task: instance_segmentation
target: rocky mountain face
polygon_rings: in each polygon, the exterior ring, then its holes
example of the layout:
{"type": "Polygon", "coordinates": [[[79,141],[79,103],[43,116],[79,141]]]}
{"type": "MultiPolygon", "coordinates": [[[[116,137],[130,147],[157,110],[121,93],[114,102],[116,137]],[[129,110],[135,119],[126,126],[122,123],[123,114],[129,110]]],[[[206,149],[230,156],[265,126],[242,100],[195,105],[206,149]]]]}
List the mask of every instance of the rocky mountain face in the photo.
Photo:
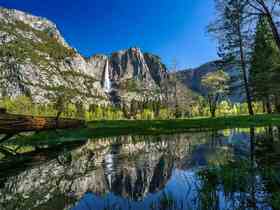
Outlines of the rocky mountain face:
{"type": "Polygon", "coordinates": [[[0,96],[15,97],[19,95],[27,95],[33,98],[34,101],[43,103],[50,100],[65,90],[72,93],[79,98],[87,96],[87,98],[94,100],[98,99],[106,99],[106,95],[103,92],[100,84],[94,76],[89,70],[91,63],[87,63],[84,58],[73,49],[69,47],[60,34],[55,25],[46,19],[37,17],[19,11],[0,8],[0,69],[0,96]]]}
{"type": "Polygon", "coordinates": [[[166,68],[157,56],[141,52],[139,48],[133,48],[116,52],[109,56],[105,55],[95,55],[89,58],[85,58],[74,49],[70,47],[61,35],[55,24],[44,18],[38,17],[19,11],[10,9],[0,8],[0,97],[15,97],[21,95],[25,95],[29,96],[36,102],[44,103],[55,99],[58,95],[66,92],[71,96],[72,100],[81,100],[85,103],[114,103],[116,99],[127,101],[143,97],[160,97],[158,91],[163,80],[168,77],[166,68]]]}
{"type": "Polygon", "coordinates": [[[240,77],[240,71],[235,66],[231,65],[226,66],[222,68],[222,67],[221,66],[221,62],[217,60],[218,61],[207,62],[209,63],[204,64],[197,68],[193,69],[188,69],[180,71],[179,70],[176,74],[177,79],[188,88],[204,96],[207,91],[203,87],[201,83],[202,77],[211,72],[214,72],[220,69],[224,69],[224,71],[228,73],[231,79],[230,85],[232,90],[230,95],[228,97],[229,100],[233,102],[242,102],[244,99],[244,94],[241,88],[240,80],[237,80],[238,77],[240,77]]]}
{"type": "Polygon", "coordinates": [[[197,92],[203,92],[203,90],[201,82],[202,77],[208,73],[213,72],[217,70],[217,66],[215,62],[209,62],[197,68],[193,69],[188,69],[176,72],[177,76],[177,77],[182,83],[186,85],[193,90],[197,92]]]}

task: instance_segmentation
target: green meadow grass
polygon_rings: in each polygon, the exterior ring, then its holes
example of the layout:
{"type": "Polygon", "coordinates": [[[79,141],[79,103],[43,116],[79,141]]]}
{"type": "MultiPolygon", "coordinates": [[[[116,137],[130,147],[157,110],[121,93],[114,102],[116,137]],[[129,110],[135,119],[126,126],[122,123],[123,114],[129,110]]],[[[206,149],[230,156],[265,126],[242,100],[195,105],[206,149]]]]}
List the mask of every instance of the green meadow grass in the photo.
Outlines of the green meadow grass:
{"type": "Polygon", "coordinates": [[[207,118],[184,119],[172,120],[137,120],[97,121],[88,122],[86,126],[82,128],[52,131],[47,131],[36,133],[29,135],[22,135],[12,139],[12,142],[27,144],[29,143],[38,144],[44,143],[55,144],[67,141],[85,140],[95,138],[107,137],[123,135],[155,135],[202,131],[215,129],[238,128],[260,127],[273,125],[274,126],[280,126],[280,115],[257,115],[255,116],[233,116],[229,117],[207,118]]]}

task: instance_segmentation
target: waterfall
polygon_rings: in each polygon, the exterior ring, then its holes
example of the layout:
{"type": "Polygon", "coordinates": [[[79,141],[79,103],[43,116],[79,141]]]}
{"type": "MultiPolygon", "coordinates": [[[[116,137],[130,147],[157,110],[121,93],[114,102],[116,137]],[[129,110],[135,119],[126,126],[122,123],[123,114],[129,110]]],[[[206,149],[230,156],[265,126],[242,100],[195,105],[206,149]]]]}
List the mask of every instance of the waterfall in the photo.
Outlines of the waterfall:
{"type": "Polygon", "coordinates": [[[111,90],[111,82],[109,76],[109,62],[107,59],[106,63],[104,77],[103,87],[106,93],[109,93],[111,90]]]}

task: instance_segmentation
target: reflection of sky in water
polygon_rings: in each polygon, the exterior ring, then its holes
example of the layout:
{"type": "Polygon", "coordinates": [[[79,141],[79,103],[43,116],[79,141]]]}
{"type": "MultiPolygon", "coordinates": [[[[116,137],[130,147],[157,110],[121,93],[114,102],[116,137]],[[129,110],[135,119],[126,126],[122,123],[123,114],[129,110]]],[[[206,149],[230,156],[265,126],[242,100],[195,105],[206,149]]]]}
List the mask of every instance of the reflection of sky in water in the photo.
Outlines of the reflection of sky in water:
{"type": "Polygon", "coordinates": [[[174,169],[172,175],[170,179],[166,184],[165,188],[161,191],[153,194],[149,194],[141,201],[137,202],[117,196],[112,193],[107,194],[103,197],[101,196],[97,196],[92,193],[86,193],[77,206],[72,210],[99,210],[108,208],[111,209],[126,209],[141,210],[150,209],[153,205],[157,206],[159,201],[166,195],[171,196],[176,199],[177,205],[185,208],[192,207],[195,200],[197,196],[197,181],[196,176],[194,171],[185,171],[174,169]]]}
{"type": "MultiPolygon", "coordinates": [[[[129,209],[138,210],[159,209],[160,202],[165,196],[169,196],[170,198],[174,199],[175,207],[177,208],[169,208],[172,209],[179,209],[183,210],[192,209],[199,209],[198,192],[200,185],[200,183],[196,175],[196,172],[192,170],[182,171],[184,170],[174,169],[172,175],[170,179],[166,184],[164,188],[159,192],[153,194],[149,194],[141,201],[136,202],[129,199],[123,198],[112,193],[107,193],[104,197],[95,195],[93,193],[89,193],[85,194],[76,207],[71,210],[85,210],[122,209],[124,210],[129,209]],[[153,206],[155,208],[150,208],[153,206]]],[[[226,198],[224,192],[221,190],[217,192],[219,201],[218,204],[218,209],[231,209],[231,207],[235,205],[238,206],[238,199],[234,200],[235,204],[226,198]]],[[[259,204],[257,209],[265,209],[269,210],[271,208],[267,208],[259,204]]],[[[256,197],[262,198],[263,194],[260,192],[256,194],[256,197]]],[[[237,198],[244,195],[237,193],[233,194],[237,198]]]]}
{"type": "MultiPolygon", "coordinates": [[[[173,204],[171,208],[165,207],[164,209],[199,209],[200,206],[199,199],[200,182],[196,174],[197,170],[202,167],[206,167],[208,162],[208,157],[217,152],[223,152],[216,149],[219,147],[232,147],[233,151],[235,155],[248,155],[250,144],[250,137],[247,133],[239,132],[236,130],[231,130],[228,136],[222,136],[219,134],[214,137],[217,139],[219,138],[220,144],[213,149],[209,144],[204,144],[196,145],[190,155],[188,154],[180,160],[184,163],[179,163],[180,169],[175,167],[173,168],[171,177],[169,178],[164,187],[157,192],[153,193],[148,193],[141,201],[134,201],[131,199],[118,196],[111,192],[107,194],[103,197],[95,195],[92,193],[85,194],[76,207],[71,210],[114,209],[121,209],[125,210],[130,209],[135,210],[162,209],[160,206],[164,198],[172,199],[173,204]]],[[[221,185],[219,190],[217,188],[218,209],[230,209],[240,204],[238,200],[239,199],[229,200],[225,195],[221,185]]],[[[105,157],[105,161],[108,162],[109,167],[112,167],[113,157],[109,156],[111,158],[105,157]]],[[[216,154],[216,162],[222,162],[223,155],[216,154]]],[[[256,192],[256,198],[262,200],[263,195],[262,192],[256,192]]],[[[260,204],[257,204],[257,209],[271,209],[260,204]]],[[[234,193],[233,197],[238,198],[244,196],[244,194],[234,193]]]]}
{"type": "MultiPolygon", "coordinates": [[[[71,157],[62,163],[54,160],[39,165],[8,178],[4,182],[0,188],[0,210],[2,202],[6,203],[18,201],[16,195],[23,194],[22,202],[26,208],[16,208],[19,210],[34,209],[38,210],[40,205],[27,208],[33,202],[50,204],[55,197],[63,205],[69,208],[76,202],[76,206],[72,210],[149,210],[160,209],[159,205],[165,205],[167,200],[178,208],[161,208],[165,209],[187,209],[199,209],[199,190],[201,186],[197,173],[200,169],[204,169],[210,164],[214,165],[225,164],[227,160],[242,156],[249,157],[250,151],[250,133],[237,130],[227,130],[227,136],[222,132],[196,133],[181,134],[158,137],[123,137],[116,143],[112,138],[90,141],[80,148],[69,152],[65,155],[61,154],[62,158],[71,157]],[[68,202],[69,197],[74,198],[73,202],[68,202]],[[1,201],[2,194],[5,198],[1,201]]],[[[233,203],[223,192],[222,185],[217,190],[218,206],[220,210],[232,209],[233,203]]],[[[258,200],[262,200],[262,192],[258,191],[255,195],[258,200]]],[[[234,197],[250,196],[235,192],[234,197]]],[[[262,182],[261,177],[256,177],[257,182],[262,182]]],[[[269,209],[260,205],[258,209],[269,209]]],[[[6,210],[14,210],[14,205],[6,210]]],[[[46,206],[43,210],[50,210],[46,206]]],[[[235,200],[236,206],[239,201],[235,200]]]]}
{"type": "MultiPolygon", "coordinates": [[[[92,193],[86,193],[76,206],[71,210],[99,210],[110,209],[114,210],[118,209],[127,210],[127,209],[138,210],[163,209],[158,206],[160,201],[166,196],[169,196],[174,199],[174,203],[173,208],[163,208],[169,210],[184,210],[199,209],[198,192],[200,185],[199,181],[194,170],[189,170],[185,171],[174,169],[172,175],[170,179],[166,184],[165,188],[158,192],[153,194],[149,194],[141,201],[136,202],[117,196],[112,193],[109,193],[103,197],[102,196],[98,196],[92,193]]],[[[240,204],[238,200],[241,197],[246,195],[238,193],[233,194],[236,199],[233,202],[225,197],[223,190],[218,190],[217,193],[219,199],[217,209],[223,209],[227,210],[232,209],[234,205],[236,207],[240,204]]],[[[257,204],[256,209],[270,210],[272,209],[264,204],[257,204]]],[[[264,196],[262,192],[256,192],[256,198],[262,200],[264,196]]]]}

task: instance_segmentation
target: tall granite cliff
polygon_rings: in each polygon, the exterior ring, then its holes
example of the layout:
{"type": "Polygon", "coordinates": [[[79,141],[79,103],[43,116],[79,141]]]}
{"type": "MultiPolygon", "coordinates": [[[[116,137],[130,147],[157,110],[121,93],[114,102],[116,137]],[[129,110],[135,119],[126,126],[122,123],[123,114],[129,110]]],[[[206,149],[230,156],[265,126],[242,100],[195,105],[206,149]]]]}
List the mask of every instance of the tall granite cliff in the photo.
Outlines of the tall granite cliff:
{"type": "Polygon", "coordinates": [[[167,78],[167,70],[158,57],[150,54],[142,53],[140,49],[136,48],[132,48],[112,53],[110,56],[104,55],[95,55],[89,58],[86,58],[79,54],[75,49],[71,48],[61,35],[55,24],[44,18],[35,16],[13,9],[0,8],[0,97],[15,97],[21,95],[25,95],[29,96],[36,102],[47,102],[53,99],[62,92],[66,91],[70,93],[74,96],[72,100],[81,100],[86,103],[108,103],[113,102],[116,96],[122,100],[128,101],[143,97],[159,97],[158,91],[163,80],[167,78]]]}

